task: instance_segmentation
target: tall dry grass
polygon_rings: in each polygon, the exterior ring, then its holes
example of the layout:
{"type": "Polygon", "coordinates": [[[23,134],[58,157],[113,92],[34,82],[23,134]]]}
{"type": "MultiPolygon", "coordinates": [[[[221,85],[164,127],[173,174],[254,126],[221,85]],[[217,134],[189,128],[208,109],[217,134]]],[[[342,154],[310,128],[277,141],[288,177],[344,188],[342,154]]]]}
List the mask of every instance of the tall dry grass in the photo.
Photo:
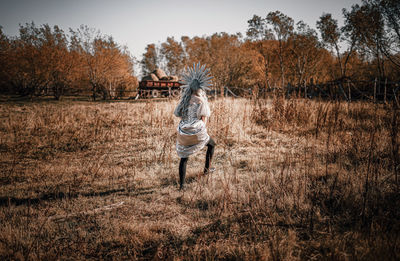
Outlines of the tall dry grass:
{"type": "Polygon", "coordinates": [[[176,127],[179,121],[172,113],[177,101],[133,103],[55,103],[1,104],[0,111],[1,188],[0,196],[0,258],[5,259],[255,259],[293,260],[302,259],[399,259],[399,185],[397,177],[399,170],[399,114],[389,106],[361,103],[326,102],[297,99],[287,100],[277,97],[269,100],[222,99],[211,101],[212,116],[208,125],[209,133],[217,143],[214,160],[217,171],[207,176],[201,176],[205,151],[190,158],[187,172],[188,188],[184,193],[177,190],[178,160],[174,148],[176,127]],[[119,208],[104,208],[120,202],[119,208]]]}

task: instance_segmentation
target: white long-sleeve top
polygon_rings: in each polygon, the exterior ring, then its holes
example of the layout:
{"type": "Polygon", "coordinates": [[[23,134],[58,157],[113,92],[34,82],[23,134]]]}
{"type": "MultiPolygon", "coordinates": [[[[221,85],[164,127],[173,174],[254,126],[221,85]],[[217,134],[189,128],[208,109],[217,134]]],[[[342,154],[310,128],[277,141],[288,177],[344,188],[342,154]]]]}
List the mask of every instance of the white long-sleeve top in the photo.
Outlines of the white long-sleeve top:
{"type": "MultiPolygon", "coordinates": [[[[186,158],[195,153],[201,150],[208,142],[210,137],[207,132],[206,124],[201,119],[201,117],[209,117],[211,113],[208,102],[206,97],[202,95],[200,96],[192,95],[189,103],[188,112],[184,117],[182,117],[177,129],[177,138],[176,149],[178,156],[182,158],[186,158]]],[[[174,115],[179,117],[175,109],[174,115]]]]}

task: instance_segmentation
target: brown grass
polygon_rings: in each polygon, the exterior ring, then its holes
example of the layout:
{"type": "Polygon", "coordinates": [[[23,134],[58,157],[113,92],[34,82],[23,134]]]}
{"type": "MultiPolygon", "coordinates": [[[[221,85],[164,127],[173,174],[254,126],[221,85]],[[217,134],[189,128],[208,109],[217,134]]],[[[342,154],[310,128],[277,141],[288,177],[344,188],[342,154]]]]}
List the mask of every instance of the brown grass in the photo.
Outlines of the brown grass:
{"type": "Polygon", "coordinates": [[[262,259],[268,260],[325,259],[341,260],[354,259],[399,259],[400,201],[397,174],[399,170],[399,114],[389,106],[358,102],[349,104],[345,103],[275,98],[271,100],[220,99],[211,102],[213,114],[208,127],[211,135],[217,143],[214,160],[217,171],[208,176],[200,176],[204,160],[205,150],[189,159],[187,175],[188,189],[184,192],[178,191],[178,158],[175,152],[175,132],[178,121],[172,113],[177,101],[134,103],[85,103],[75,102],[14,104],[6,103],[0,104],[0,154],[1,158],[0,225],[0,256],[1,260],[50,259],[262,259]],[[96,211],[121,201],[123,206],[107,211],[96,211]]]}

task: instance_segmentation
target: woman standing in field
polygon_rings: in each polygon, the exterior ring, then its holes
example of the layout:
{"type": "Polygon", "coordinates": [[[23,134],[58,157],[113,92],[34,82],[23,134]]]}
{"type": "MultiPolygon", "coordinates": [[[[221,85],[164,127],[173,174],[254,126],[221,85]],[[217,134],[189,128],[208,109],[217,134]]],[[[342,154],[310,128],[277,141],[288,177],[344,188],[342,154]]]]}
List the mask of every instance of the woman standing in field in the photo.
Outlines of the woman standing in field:
{"type": "Polygon", "coordinates": [[[187,162],[190,155],[196,153],[206,146],[207,146],[204,174],[214,171],[214,168],[210,168],[210,164],[213,156],[215,144],[212,138],[208,135],[206,126],[208,117],[210,116],[210,109],[205,91],[209,89],[211,77],[208,69],[198,63],[193,65],[193,68],[189,68],[185,73],[183,77],[183,88],[181,99],[174,112],[174,115],[181,118],[177,131],[177,138],[176,149],[177,153],[180,158],[179,170],[180,184],[180,189],[184,189],[187,162]]]}

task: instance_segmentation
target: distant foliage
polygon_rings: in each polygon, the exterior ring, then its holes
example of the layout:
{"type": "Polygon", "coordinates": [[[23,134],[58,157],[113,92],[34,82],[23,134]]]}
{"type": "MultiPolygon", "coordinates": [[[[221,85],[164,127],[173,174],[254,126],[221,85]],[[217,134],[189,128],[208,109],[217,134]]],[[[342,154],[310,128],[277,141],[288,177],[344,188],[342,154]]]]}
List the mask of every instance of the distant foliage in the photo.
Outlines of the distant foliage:
{"type": "MultiPolygon", "coordinates": [[[[158,45],[154,44],[148,44],[142,60],[143,72],[147,72],[159,67],[170,73],[180,75],[184,67],[198,61],[209,65],[214,76],[214,86],[222,95],[224,87],[231,87],[238,94],[252,92],[257,95],[263,93],[267,90],[286,89],[291,86],[303,88],[318,83],[333,83],[340,87],[331,90],[327,87],[321,87],[325,93],[339,92],[349,99],[352,97],[347,82],[369,82],[378,81],[382,86],[384,82],[398,82],[400,78],[398,71],[400,53],[399,16],[394,10],[400,10],[398,1],[388,0],[384,1],[368,0],[359,5],[352,6],[350,10],[343,9],[344,25],[339,27],[337,20],[328,13],[323,13],[316,23],[319,33],[301,20],[296,22],[290,17],[278,11],[270,12],[264,17],[255,15],[248,21],[248,27],[245,39],[239,34],[216,33],[210,36],[192,37],[183,36],[179,42],[170,37],[164,42],[158,45]]],[[[364,92],[372,96],[374,91],[372,87],[364,92]]]]}
{"type": "Polygon", "coordinates": [[[79,93],[84,94],[90,94],[94,100],[100,95],[103,99],[114,98],[121,94],[121,90],[128,88],[132,89],[131,84],[138,86],[133,75],[133,61],[128,51],[116,43],[112,37],[106,37],[93,29],[83,26],[75,31],[71,29],[69,35],[65,34],[57,25],[52,28],[48,25],[37,26],[33,23],[20,26],[19,35],[15,37],[8,37],[0,31],[0,46],[1,50],[0,77],[1,91],[19,94],[25,96],[53,95],[58,100],[62,95],[79,93]]]}
{"type": "MultiPolygon", "coordinates": [[[[222,96],[227,86],[237,95],[244,94],[258,96],[274,90],[291,92],[295,89],[298,96],[307,97],[306,88],[318,87],[320,93],[336,97],[343,97],[349,100],[356,95],[366,97],[379,97],[394,96],[399,91],[398,84],[400,80],[400,2],[396,0],[363,0],[360,4],[356,4],[347,9],[343,9],[344,26],[340,26],[337,20],[329,13],[323,13],[316,23],[317,31],[302,21],[296,21],[280,11],[267,12],[264,17],[255,15],[247,21],[248,25],[245,38],[240,34],[217,33],[207,36],[182,36],[180,40],[170,37],[160,44],[148,43],[139,62],[142,75],[148,75],[158,68],[162,69],[168,74],[180,77],[185,67],[199,61],[209,67],[214,77],[214,87],[222,96]],[[358,92],[352,94],[357,88],[358,92]]],[[[138,83],[133,71],[133,59],[127,49],[117,44],[112,37],[103,35],[94,29],[83,26],[75,30],[70,29],[68,35],[56,25],[52,28],[48,25],[37,26],[33,23],[20,26],[19,35],[15,37],[7,37],[0,28],[0,91],[17,93],[22,95],[37,96],[51,93],[57,100],[64,94],[80,92],[89,95],[95,100],[99,97],[106,99],[125,96],[137,88],[138,83]]]]}
{"type": "Polygon", "coordinates": [[[143,54],[143,58],[141,61],[142,71],[143,75],[148,75],[158,68],[159,68],[159,52],[155,44],[148,44],[145,50],[147,51],[143,54]]]}

